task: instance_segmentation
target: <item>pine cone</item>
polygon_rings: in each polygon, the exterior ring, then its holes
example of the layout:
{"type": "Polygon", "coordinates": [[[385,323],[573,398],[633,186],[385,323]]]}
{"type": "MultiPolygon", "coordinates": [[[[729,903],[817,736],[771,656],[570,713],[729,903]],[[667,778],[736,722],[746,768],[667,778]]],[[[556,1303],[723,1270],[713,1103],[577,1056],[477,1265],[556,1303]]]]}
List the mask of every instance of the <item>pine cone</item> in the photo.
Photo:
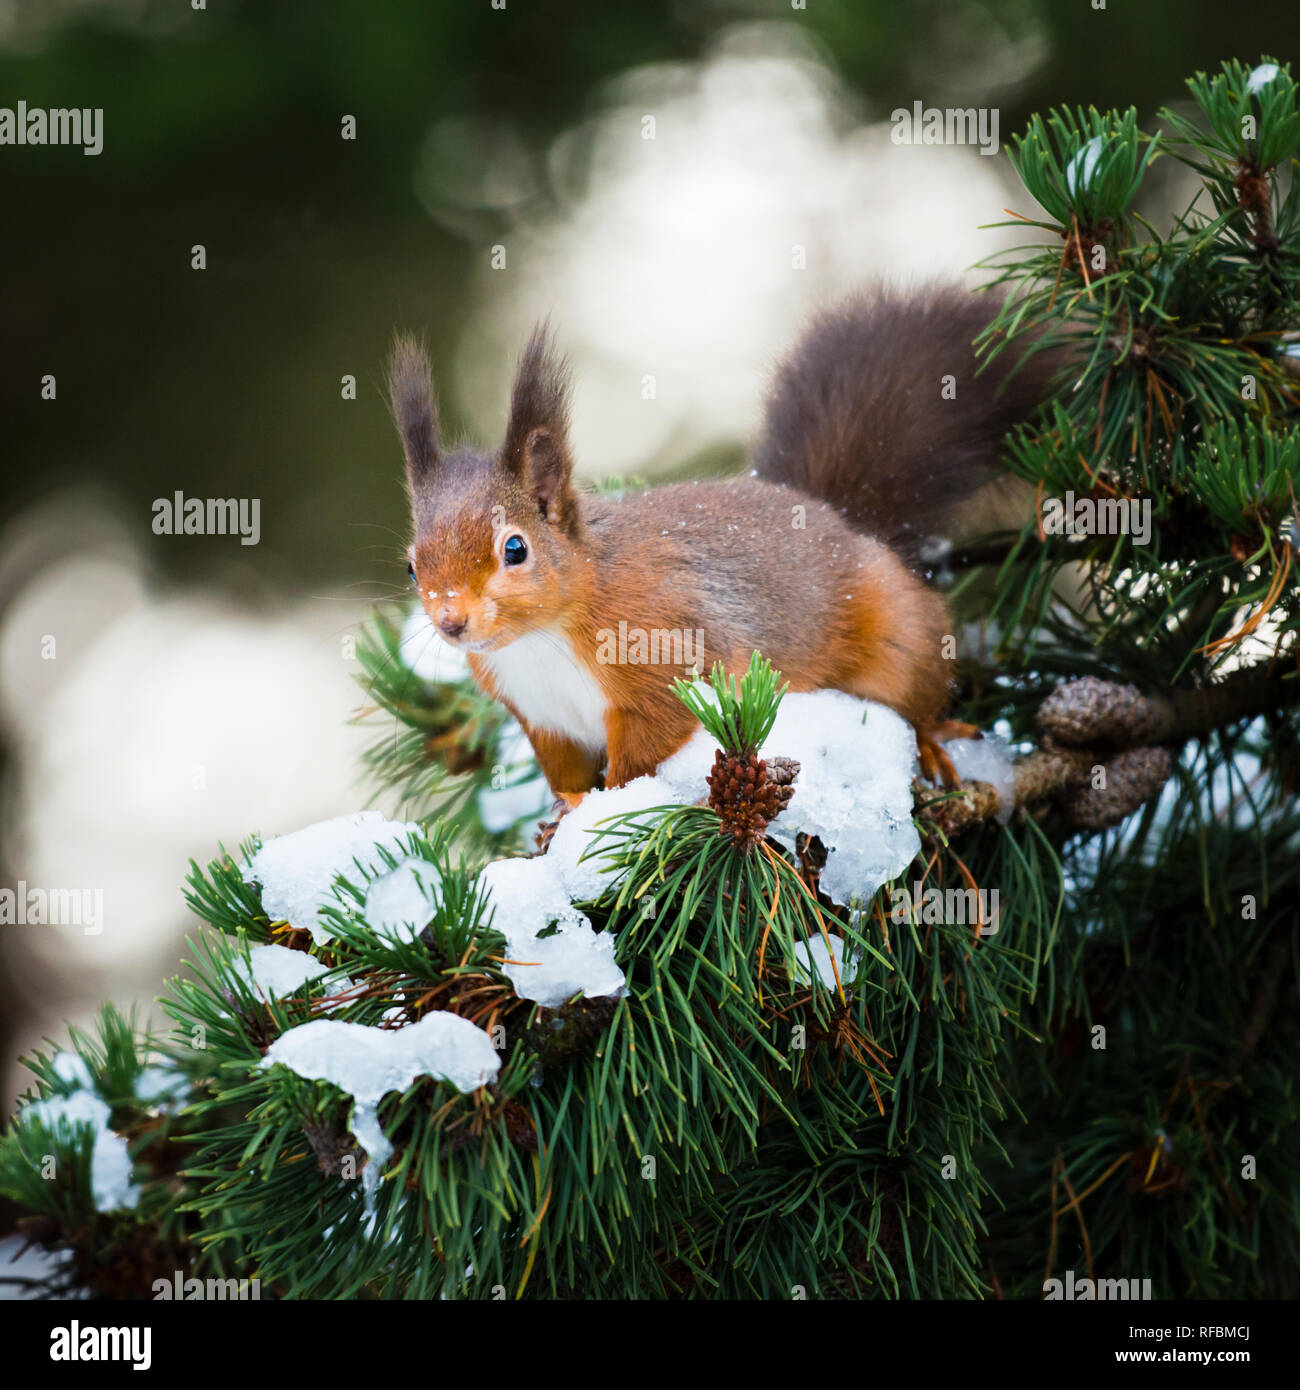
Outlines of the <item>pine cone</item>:
{"type": "Polygon", "coordinates": [[[1061,800],[1074,825],[1084,829],[1099,831],[1118,824],[1145,802],[1158,794],[1172,774],[1172,760],[1165,748],[1135,748],[1118,754],[1106,763],[1107,785],[1097,790],[1088,785],[1074,789],[1061,800]]]}
{"type": "Polygon", "coordinates": [[[1162,733],[1161,714],[1157,705],[1132,685],[1122,685],[1092,677],[1083,677],[1063,684],[1043,700],[1038,712],[1037,721],[1040,732],[1063,744],[1071,746],[1086,745],[1098,741],[1134,745],[1158,742],[1162,733]]]}
{"type": "Polygon", "coordinates": [[[750,849],[763,839],[768,825],[789,805],[794,793],[793,783],[799,772],[799,764],[787,758],[760,759],[756,753],[740,756],[718,749],[713,768],[706,779],[710,789],[709,804],[719,815],[721,833],[730,836],[739,848],[750,849]]]}
{"type": "MultiPolygon", "coordinates": [[[[318,1159],[321,1172],[328,1177],[337,1176],[342,1170],[343,1160],[349,1153],[361,1159],[361,1150],[350,1134],[340,1134],[329,1126],[309,1121],[303,1121],[302,1129],[318,1159]]],[[[363,1161],[356,1164],[356,1171],[360,1171],[363,1161]]]]}

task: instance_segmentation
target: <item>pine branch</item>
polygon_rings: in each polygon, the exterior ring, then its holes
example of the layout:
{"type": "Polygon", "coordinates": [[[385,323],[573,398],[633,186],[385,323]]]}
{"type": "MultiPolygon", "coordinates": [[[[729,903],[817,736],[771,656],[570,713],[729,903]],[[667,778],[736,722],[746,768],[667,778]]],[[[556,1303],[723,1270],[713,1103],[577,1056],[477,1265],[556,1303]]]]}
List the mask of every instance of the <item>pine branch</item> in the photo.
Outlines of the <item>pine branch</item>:
{"type": "MultiPolygon", "coordinates": [[[[1214,686],[1173,692],[1166,696],[1144,695],[1136,689],[1087,676],[1061,686],[1039,706],[1038,725],[1044,746],[1018,760],[1014,767],[1016,809],[1027,809],[1046,801],[1060,801],[1071,822],[1080,829],[1099,830],[1118,823],[1161,790],[1173,767],[1165,745],[1181,744],[1244,720],[1294,704],[1300,696],[1300,682],[1281,680],[1263,665],[1241,671],[1214,686]],[[1105,785],[1093,789],[1088,782],[1097,768],[1106,769],[1105,785]]],[[[1002,808],[995,789],[987,783],[964,782],[947,799],[933,800],[933,790],[917,784],[929,820],[949,838],[997,817],[1002,808]]]]}
{"type": "Polygon", "coordinates": [[[1176,690],[1167,695],[1143,695],[1134,685],[1122,686],[1088,677],[1063,685],[1043,702],[1037,718],[1041,735],[1055,742],[1073,747],[1109,744],[1119,748],[1168,743],[1181,743],[1232,723],[1295,704],[1300,697],[1300,682],[1275,677],[1268,665],[1257,665],[1237,672],[1220,682],[1203,687],[1176,690]]]}
{"type": "Polygon", "coordinates": [[[1278,928],[1272,935],[1260,972],[1258,985],[1241,1039],[1228,1064],[1227,1075],[1239,1078],[1244,1065],[1253,1057],[1261,1042],[1275,1011],[1285,983],[1290,977],[1292,945],[1291,934],[1278,928]]]}

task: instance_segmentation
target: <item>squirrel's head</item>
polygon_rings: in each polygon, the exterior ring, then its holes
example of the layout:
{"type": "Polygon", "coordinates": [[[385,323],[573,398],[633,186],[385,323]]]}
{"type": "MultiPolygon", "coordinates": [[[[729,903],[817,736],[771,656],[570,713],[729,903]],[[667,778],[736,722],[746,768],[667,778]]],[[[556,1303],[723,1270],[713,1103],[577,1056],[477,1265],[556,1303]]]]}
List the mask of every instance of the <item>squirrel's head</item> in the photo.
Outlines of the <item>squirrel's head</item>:
{"type": "Polygon", "coordinates": [[[531,630],[551,624],[564,609],[574,568],[580,564],[581,514],[571,483],[572,464],[568,441],[567,366],[553,351],[545,325],[536,328],[520,359],[511,395],[510,416],[503,445],[495,454],[464,448],[445,450],[441,444],[429,363],[423,350],[411,339],[398,339],[389,370],[390,400],[404,447],[415,537],[409,551],[409,572],[425,609],[441,635],[452,645],[473,651],[500,648],[531,630]]]}

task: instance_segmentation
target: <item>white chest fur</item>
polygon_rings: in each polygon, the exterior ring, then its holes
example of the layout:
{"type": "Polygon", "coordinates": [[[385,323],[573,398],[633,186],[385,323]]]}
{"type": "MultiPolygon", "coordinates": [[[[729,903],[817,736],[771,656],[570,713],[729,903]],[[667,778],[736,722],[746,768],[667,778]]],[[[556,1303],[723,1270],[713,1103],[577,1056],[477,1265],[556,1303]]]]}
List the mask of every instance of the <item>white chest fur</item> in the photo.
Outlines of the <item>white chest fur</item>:
{"type": "Polygon", "coordinates": [[[606,739],[603,717],[608,704],[595,678],[577,658],[567,638],[551,629],[531,632],[500,649],[477,654],[496,684],[499,697],[508,700],[530,726],[563,734],[582,747],[595,751],[604,748],[606,739]]]}

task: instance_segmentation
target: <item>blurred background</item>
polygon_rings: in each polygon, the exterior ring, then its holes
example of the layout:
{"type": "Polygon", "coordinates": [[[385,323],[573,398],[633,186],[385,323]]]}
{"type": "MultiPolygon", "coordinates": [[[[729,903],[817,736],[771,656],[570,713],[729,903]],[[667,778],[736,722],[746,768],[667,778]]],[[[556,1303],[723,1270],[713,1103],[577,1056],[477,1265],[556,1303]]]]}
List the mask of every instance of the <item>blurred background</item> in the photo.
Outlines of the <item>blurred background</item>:
{"type": "MultiPolygon", "coordinates": [[[[349,640],[376,601],[405,591],[402,461],[382,394],[383,359],[396,326],[424,334],[434,356],[447,431],[498,443],[512,361],[530,322],[549,312],[577,370],[574,446],[586,476],[686,474],[738,467],[756,423],[764,375],[810,309],[865,279],[959,274],[1013,241],[1002,209],[1034,216],[1006,161],[973,147],[892,144],[889,113],[910,106],[995,108],[1004,145],[1034,111],[1065,103],[1137,107],[1141,124],[1183,97],[1183,78],[1227,58],[1287,57],[1298,27],[1293,0],[1142,0],[766,0],[496,0],[275,0],[0,0],[0,106],[104,108],[103,151],[0,145],[0,886],[102,890],[103,927],[0,924],[0,1067],[7,1110],[25,1082],[15,1057],[112,998],[163,1021],[149,1003],[184,951],[186,861],[363,806],[358,754],[367,735],[346,722],[362,700],[349,640]],[[184,497],[259,499],[261,538],[154,534],[154,501],[184,497]]],[[[1166,165],[1156,164],[1147,195],[1167,200],[1166,165]]]]}

